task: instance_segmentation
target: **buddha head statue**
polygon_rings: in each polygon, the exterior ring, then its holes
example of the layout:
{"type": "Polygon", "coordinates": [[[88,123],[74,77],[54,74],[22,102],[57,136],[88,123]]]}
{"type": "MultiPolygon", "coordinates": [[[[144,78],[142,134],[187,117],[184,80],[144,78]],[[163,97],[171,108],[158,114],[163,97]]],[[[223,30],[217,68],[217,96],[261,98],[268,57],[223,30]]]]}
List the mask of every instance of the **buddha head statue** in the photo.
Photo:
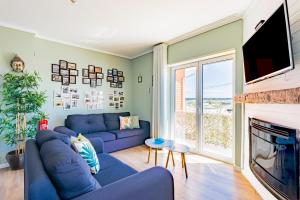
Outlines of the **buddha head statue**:
{"type": "Polygon", "coordinates": [[[24,62],[20,57],[16,55],[11,61],[11,66],[13,70],[13,71],[18,72],[23,72],[25,67],[25,63],[24,62]]]}

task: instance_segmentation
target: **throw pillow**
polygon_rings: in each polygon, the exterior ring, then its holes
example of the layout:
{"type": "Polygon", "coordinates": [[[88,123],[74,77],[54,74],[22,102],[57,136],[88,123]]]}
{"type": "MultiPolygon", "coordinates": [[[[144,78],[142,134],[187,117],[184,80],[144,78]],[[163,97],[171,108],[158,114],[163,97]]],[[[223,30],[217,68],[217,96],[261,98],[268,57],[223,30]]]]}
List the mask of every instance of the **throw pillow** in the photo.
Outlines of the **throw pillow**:
{"type": "Polygon", "coordinates": [[[129,129],[140,128],[139,123],[139,118],[138,116],[134,116],[122,117],[120,115],[120,130],[129,129]]]}
{"type": "Polygon", "coordinates": [[[121,117],[119,117],[120,119],[120,130],[131,129],[131,120],[130,116],[126,117],[119,116],[121,117]]]}
{"type": "MultiPolygon", "coordinates": [[[[47,173],[51,179],[55,186],[55,187],[62,199],[72,199],[79,196],[92,191],[102,188],[97,181],[90,172],[90,168],[80,155],[76,153],[67,145],[60,140],[56,139],[45,142],[40,149],[40,153],[43,164],[47,173]]],[[[43,181],[39,184],[45,184],[43,181]]]]}
{"type": "Polygon", "coordinates": [[[99,172],[100,168],[100,166],[98,158],[96,152],[94,148],[88,139],[83,136],[84,135],[79,134],[77,138],[75,137],[71,137],[71,142],[74,148],[81,156],[87,163],[89,165],[91,173],[96,174],[99,172]]]}
{"type": "Polygon", "coordinates": [[[140,128],[139,121],[139,117],[137,116],[131,116],[131,128],[140,128]]]}

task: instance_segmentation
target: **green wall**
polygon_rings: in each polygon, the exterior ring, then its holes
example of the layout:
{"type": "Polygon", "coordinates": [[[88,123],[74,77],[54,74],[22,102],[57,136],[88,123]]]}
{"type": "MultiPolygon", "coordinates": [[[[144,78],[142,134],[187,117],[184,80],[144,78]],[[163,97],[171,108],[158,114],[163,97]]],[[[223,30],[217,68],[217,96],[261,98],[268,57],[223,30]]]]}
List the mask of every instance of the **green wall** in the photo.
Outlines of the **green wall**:
{"type": "MultiPolygon", "coordinates": [[[[131,61],[128,59],[79,48],[45,40],[36,38],[34,34],[24,32],[2,27],[0,27],[0,74],[1,74],[11,71],[10,66],[10,61],[17,53],[25,62],[27,71],[31,72],[37,70],[42,78],[40,89],[46,92],[48,99],[43,109],[49,116],[49,127],[54,128],[55,126],[62,125],[67,115],[78,113],[93,113],[110,112],[133,111],[132,104],[133,99],[132,82],[132,74],[131,61]],[[124,108],[119,110],[111,109],[105,104],[105,110],[97,110],[91,111],[87,109],[83,102],[83,97],[86,91],[92,90],[88,85],[82,85],[82,68],[86,68],[90,64],[103,67],[105,75],[108,68],[116,68],[124,72],[125,82],[122,89],[111,89],[105,78],[102,87],[97,87],[97,90],[103,91],[106,99],[108,94],[115,90],[124,92],[125,96],[125,101],[124,108]],[[61,108],[54,108],[53,103],[53,90],[61,88],[61,83],[51,81],[51,64],[57,63],[61,59],[77,63],[77,69],[79,70],[79,74],[76,85],[70,85],[78,88],[81,96],[79,103],[79,108],[68,110],[70,111],[65,111],[61,108]]],[[[5,162],[4,158],[7,151],[11,149],[2,143],[0,143],[0,164],[5,162]]]]}
{"type": "MultiPolygon", "coordinates": [[[[243,32],[243,24],[242,20],[240,20],[235,22],[225,25],[190,38],[168,46],[168,64],[172,64],[190,60],[210,55],[224,51],[235,49],[236,51],[236,60],[235,77],[236,83],[235,90],[235,94],[240,94],[243,90],[243,60],[242,56],[243,32]]],[[[235,105],[235,150],[235,165],[238,169],[241,165],[241,139],[242,135],[241,118],[241,108],[239,105],[235,105]]],[[[147,70],[151,71],[150,68],[152,65],[152,54],[150,59],[150,54],[135,59],[139,66],[148,66],[147,70]]],[[[139,92],[140,91],[145,91],[148,87],[148,85],[143,88],[139,88],[139,90],[135,92],[135,96],[141,96],[145,93],[139,92]]],[[[133,106],[133,109],[137,108],[142,110],[142,106],[135,103],[133,106]]],[[[150,107],[152,102],[148,102],[148,106],[143,105],[146,107],[150,107]]],[[[147,115],[151,116],[151,111],[147,115]]],[[[145,98],[141,97],[144,102],[145,98]]],[[[149,77],[153,75],[150,73],[149,77]]],[[[134,67],[134,72],[136,69],[134,67]]]]}
{"type": "Polygon", "coordinates": [[[132,60],[132,66],[133,74],[132,87],[134,100],[133,109],[133,114],[140,116],[141,119],[151,121],[152,119],[152,79],[153,57],[153,53],[149,53],[132,60]],[[141,75],[143,80],[142,83],[138,83],[138,76],[141,75]]]}

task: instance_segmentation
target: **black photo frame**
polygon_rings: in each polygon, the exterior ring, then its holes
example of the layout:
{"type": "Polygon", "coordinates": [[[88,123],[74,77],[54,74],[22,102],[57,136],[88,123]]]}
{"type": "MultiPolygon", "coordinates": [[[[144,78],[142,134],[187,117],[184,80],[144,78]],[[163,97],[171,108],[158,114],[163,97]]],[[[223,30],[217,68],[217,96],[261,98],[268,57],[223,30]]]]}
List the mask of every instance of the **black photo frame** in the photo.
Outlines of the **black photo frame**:
{"type": "Polygon", "coordinates": [[[102,86],[102,79],[96,79],[96,86],[102,86]]]}
{"type": "Polygon", "coordinates": [[[72,76],[78,76],[79,73],[78,70],[70,69],[69,71],[69,75],[72,76]]]}
{"type": "Polygon", "coordinates": [[[76,63],[74,63],[68,62],[67,64],[67,68],[71,70],[76,70],[76,63]]]}
{"type": "Polygon", "coordinates": [[[96,79],[90,79],[90,87],[95,88],[97,86],[97,82],[96,79]]]}
{"type": "Polygon", "coordinates": [[[95,66],[93,65],[89,65],[88,68],[89,73],[94,73],[95,71],[95,66]]]}
{"type": "Polygon", "coordinates": [[[58,74],[51,74],[51,80],[55,82],[62,82],[62,76],[58,74]]]}
{"type": "Polygon", "coordinates": [[[68,62],[64,60],[59,60],[59,63],[60,69],[67,69],[68,62]]]}
{"type": "Polygon", "coordinates": [[[62,85],[68,86],[69,84],[70,86],[69,76],[62,76],[62,85]]]}
{"type": "Polygon", "coordinates": [[[89,77],[89,73],[88,69],[82,69],[82,76],[85,77],[89,77]]]}
{"type": "Polygon", "coordinates": [[[112,75],[114,76],[118,76],[118,70],[116,69],[112,69],[112,75]]]}
{"type": "Polygon", "coordinates": [[[82,80],[82,84],[90,84],[90,79],[88,78],[83,78],[82,80]]]}
{"type": "Polygon", "coordinates": [[[72,75],[72,77],[70,74],[69,79],[69,84],[76,84],[76,76],[72,75]]]}
{"type": "Polygon", "coordinates": [[[60,66],[57,64],[52,64],[51,72],[54,74],[60,74],[60,66]]]}

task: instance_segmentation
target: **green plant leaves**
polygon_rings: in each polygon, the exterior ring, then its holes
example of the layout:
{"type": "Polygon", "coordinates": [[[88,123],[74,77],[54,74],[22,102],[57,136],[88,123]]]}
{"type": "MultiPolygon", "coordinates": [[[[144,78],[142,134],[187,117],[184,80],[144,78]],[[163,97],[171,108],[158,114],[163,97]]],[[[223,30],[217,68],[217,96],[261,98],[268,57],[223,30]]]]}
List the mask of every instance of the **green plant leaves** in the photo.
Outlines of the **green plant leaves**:
{"type": "Polygon", "coordinates": [[[25,113],[27,121],[26,126],[26,130],[21,134],[27,138],[32,138],[35,136],[39,121],[43,118],[45,118],[45,114],[39,110],[46,101],[46,97],[45,92],[38,91],[38,87],[41,80],[37,72],[31,73],[17,73],[11,72],[3,75],[0,77],[4,80],[1,80],[2,84],[0,90],[0,139],[4,141],[7,144],[11,146],[17,144],[16,138],[17,136],[15,128],[16,128],[16,115],[19,113],[25,113]]]}

